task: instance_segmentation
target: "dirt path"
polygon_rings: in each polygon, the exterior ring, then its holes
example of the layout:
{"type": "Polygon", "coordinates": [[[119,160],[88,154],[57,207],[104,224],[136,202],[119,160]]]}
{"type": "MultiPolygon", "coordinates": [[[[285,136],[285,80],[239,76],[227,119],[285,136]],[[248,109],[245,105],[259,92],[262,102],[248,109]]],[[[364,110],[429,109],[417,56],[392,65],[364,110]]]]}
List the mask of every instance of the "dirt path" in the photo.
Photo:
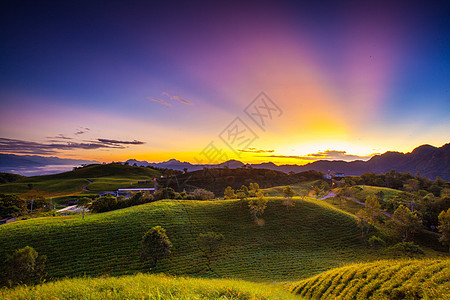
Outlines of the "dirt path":
{"type": "Polygon", "coordinates": [[[89,191],[87,188],[88,185],[92,183],[93,182],[88,179],[84,179],[89,183],[81,188],[83,189],[81,190],[85,191],[89,191]]]}

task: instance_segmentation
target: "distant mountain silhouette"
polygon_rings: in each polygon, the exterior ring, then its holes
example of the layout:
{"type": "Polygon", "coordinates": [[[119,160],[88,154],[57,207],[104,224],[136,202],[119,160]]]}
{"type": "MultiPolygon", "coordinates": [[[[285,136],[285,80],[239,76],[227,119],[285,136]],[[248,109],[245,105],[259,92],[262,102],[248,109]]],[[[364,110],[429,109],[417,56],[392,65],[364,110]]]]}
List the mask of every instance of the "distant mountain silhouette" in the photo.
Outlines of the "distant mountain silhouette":
{"type": "MultiPolygon", "coordinates": [[[[423,145],[416,148],[410,153],[392,152],[390,151],[380,155],[376,155],[367,161],[358,160],[349,162],[343,161],[334,161],[320,160],[304,165],[277,165],[271,162],[256,164],[247,164],[249,167],[281,171],[286,173],[291,172],[297,173],[309,170],[321,171],[325,173],[329,171],[342,172],[348,175],[360,175],[366,172],[385,173],[394,170],[400,172],[408,172],[414,175],[418,173],[430,179],[434,179],[438,176],[445,180],[450,180],[450,144],[446,144],[441,147],[436,147],[429,145],[423,145]]],[[[206,167],[210,168],[219,167],[237,168],[246,165],[238,160],[232,160],[219,164],[207,165],[193,164],[172,159],[166,162],[156,163],[151,163],[130,159],[127,163],[145,166],[149,166],[179,170],[187,169],[189,171],[201,170],[206,167]]]]}

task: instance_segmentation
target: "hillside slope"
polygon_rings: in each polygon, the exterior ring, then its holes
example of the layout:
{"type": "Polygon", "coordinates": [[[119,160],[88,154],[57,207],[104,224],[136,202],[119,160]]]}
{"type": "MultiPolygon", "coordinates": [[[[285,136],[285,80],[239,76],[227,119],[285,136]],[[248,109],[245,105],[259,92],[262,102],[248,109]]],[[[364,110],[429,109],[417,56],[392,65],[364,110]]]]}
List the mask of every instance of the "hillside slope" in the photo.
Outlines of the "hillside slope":
{"type": "Polygon", "coordinates": [[[427,259],[425,260],[388,260],[362,264],[355,264],[328,271],[313,277],[292,285],[292,291],[308,299],[429,299],[450,299],[450,259],[439,259],[433,260],[427,259]]]}
{"type": "Polygon", "coordinates": [[[141,238],[145,232],[153,226],[160,225],[165,228],[173,245],[171,257],[163,260],[155,271],[176,275],[188,275],[212,277],[231,277],[259,281],[276,281],[301,279],[347,263],[364,260],[373,260],[376,255],[370,255],[359,238],[360,234],[354,217],[317,200],[303,200],[296,199],[294,207],[287,210],[281,198],[271,198],[261,221],[258,226],[250,215],[246,204],[239,201],[186,201],[166,200],[106,213],[89,215],[84,220],[79,216],[45,218],[14,222],[0,227],[0,262],[15,249],[29,245],[48,257],[47,268],[49,278],[80,276],[85,274],[95,276],[107,274],[116,275],[135,273],[142,270],[139,251],[141,238]],[[224,235],[225,239],[220,251],[209,267],[198,246],[198,234],[213,231],[224,235]]]}
{"type": "Polygon", "coordinates": [[[28,177],[23,177],[18,180],[0,185],[0,193],[28,193],[30,189],[42,192],[48,197],[55,196],[73,195],[83,192],[83,187],[87,187],[85,193],[91,192],[96,193],[106,190],[114,190],[118,188],[123,188],[130,187],[130,183],[136,184],[140,180],[151,180],[155,177],[159,177],[160,173],[154,169],[141,167],[137,167],[118,164],[94,164],[87,166],[78,168],[72,171],[57,174],[28,177]],[[88,187],[86,179],[92,182],[88,187]]]}

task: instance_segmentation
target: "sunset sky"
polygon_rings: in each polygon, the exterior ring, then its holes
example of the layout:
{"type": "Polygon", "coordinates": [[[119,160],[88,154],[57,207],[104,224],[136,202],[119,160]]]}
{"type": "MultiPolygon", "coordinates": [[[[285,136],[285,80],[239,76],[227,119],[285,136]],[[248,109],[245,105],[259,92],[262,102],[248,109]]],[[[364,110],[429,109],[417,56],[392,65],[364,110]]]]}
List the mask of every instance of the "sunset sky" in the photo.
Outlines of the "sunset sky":
{"type": "Polygon", "coordinates": [[[185,1],[52,1],[1,1],[0,152],[89,159],[104,161],[135,159],[151,161],[162,161],[174,158],[184,161],[210,163],[228,159],[238,159],[245,162],[305,163],[320,159],[368,159],[371,155],[389,150],[407,152],[422,144],[440,146],[450,141],[450,1],[404,1],[403,5],[380,1],[315,1],[321,4],[298,1],[185,1]]]}

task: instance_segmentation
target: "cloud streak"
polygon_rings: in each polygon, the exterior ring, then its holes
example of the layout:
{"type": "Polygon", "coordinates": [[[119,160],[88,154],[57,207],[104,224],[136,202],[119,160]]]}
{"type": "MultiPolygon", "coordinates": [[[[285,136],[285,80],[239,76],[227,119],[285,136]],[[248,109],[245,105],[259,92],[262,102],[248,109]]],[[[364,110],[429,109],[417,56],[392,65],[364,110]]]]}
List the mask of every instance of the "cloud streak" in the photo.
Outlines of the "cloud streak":
{"type": "Polygon", "coordinates": [[[173,105],[163,100],[158,99],[150,97],[146,98],[148,99],[156,102],[158,102],[166,106],[170,106],[169,107],[173,105]]]}
{"type": "MultiPolygon", "coordinates": [[[[162,92],[160,96],[165,97],[169,99],[170,100],[176,100],[189,105],[193,105],[193,103],[185,99],[175,95],[171,95],[167,92],[162,92]]],[[[148,99],[153,101],[158,102],[164,105],[168,106],[172,106],[172,104],[164,100],[148,97],[148,99]]]]}
{"type": "Polygon", "coordinates": [[[314,153],[307,154],[306,156],[288,155],[270,155],[258,156],[260,157],[283,158],[293,159],[306,160],[314,161],[321,160],[341,160],[346,161],[363,160],[367,160],[377,154],[377,153],[365,156],[361,156],[349,154],[345,151],[333,150],[326,150],[326,151],[314,153]]]}
{"type": "Polygon", "coordinates": [[[14,139],[4,138],[0,138],[0,152],[12,153],[33,154],[48,155],[58,153],[58,151],[82,149],[84,150],[107,149],[123,149],[127,147],[123,145],[141,145],[146,143],[137,140],[131,141],[124,141],[105,139],[97,139],[96,141],[80,142],[60,142],[44,143],[14,139]]]}
{"type": "Polygon", "coordinates": [[[266,150],[254,148],[248,148],[246,149],[238,149],[237,151],[241,152],[250,153],[272,153],[276,150],[266,150]]]}

